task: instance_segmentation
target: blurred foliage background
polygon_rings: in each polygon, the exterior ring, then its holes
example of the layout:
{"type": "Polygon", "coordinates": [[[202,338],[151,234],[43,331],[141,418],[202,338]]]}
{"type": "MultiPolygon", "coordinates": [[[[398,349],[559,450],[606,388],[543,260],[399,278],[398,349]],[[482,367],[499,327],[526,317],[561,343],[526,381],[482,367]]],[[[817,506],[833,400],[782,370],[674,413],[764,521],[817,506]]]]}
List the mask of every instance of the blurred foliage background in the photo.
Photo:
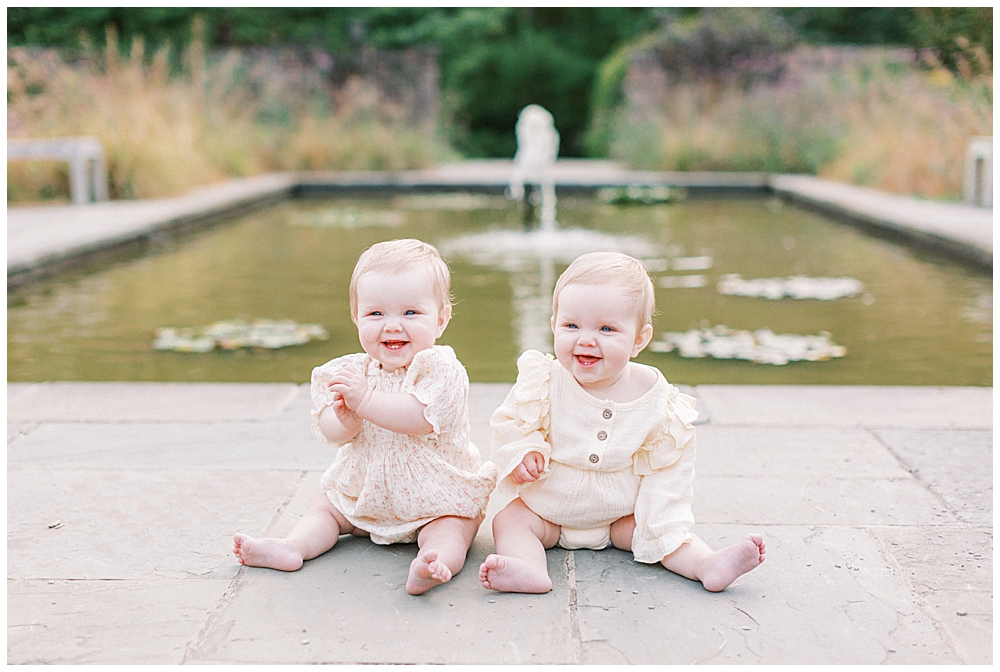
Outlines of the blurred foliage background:
{"type": "MultiPolygon", "coordinates": [[[[513,128],[518,112],[530,102],[547,107],[557,120],[563,157],[611,157],[638,167],[689,170],[753,170],[805,172],[906,193],[955,199],[961,191],[961,160],[970,135],[992,135],[992,8],[497,8],[188,8],[8,7],[8,137],[99,135],[109,153],[113,195],[122,198],[162,195],[230,176],[289,169],[412,168],[461,157],[511,157],[515,150],[513,128]]],[[[65,189],[64,167],[9,164],[8,201],[58,197],[65,189]]]]}

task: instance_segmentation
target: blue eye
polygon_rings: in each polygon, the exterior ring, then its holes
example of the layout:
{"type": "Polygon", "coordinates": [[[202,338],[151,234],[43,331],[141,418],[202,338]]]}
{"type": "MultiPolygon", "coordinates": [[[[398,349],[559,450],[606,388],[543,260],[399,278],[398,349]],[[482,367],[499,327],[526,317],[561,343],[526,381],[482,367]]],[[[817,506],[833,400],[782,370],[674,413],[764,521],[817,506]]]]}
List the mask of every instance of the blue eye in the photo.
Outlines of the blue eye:
{"type": "Polygon", "coordinates": [[[370,315],[375,316],[382,316],[382,315],[381,311],[372,311],[370,314],[370,315]]]}
{"type": "Polygon", "coordinates": [[[405,315],[415,315],[417,314],[416,311],[412,310],[407,310],[405,313],[405,315]]]}
{"type": "Polygon", "coordinates": [[[565,326],[566,328],[571,329],[576,329],[577,327],[578,326],[574,323],[567,323],[565,326]]]}
{"type": "Polygon", "coordinates": [[[602,327],[601,326],[601,331],[606,332],[610,332],[614,331],[613,328],[606,326],[602,327]]]}

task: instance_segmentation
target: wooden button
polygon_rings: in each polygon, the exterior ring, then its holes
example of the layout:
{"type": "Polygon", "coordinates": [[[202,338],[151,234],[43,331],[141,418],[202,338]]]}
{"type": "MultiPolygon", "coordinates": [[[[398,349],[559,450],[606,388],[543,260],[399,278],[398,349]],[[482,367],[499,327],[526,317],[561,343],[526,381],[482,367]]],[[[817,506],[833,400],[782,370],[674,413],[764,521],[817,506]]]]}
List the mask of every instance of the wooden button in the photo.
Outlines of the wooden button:
{"type": "Polygon", "coordinates": [[[593,463],[597,463],[600,459],[598,455],[596,454],[591,454],[589,457],[590,462],[593,463]]]}
{"type": "Polygon", "coordinates": [[[611,418],[613,414],[611,410],[607,409],[603,411],[603,415],[604,419],[609,419],[611,418]]]}
{"type": "Polygon", "coordinates": [[[598,432],[597,437],[599,440],[603,441],[607,439],[607,432],[606,432],[602,430],[598,432]]]}

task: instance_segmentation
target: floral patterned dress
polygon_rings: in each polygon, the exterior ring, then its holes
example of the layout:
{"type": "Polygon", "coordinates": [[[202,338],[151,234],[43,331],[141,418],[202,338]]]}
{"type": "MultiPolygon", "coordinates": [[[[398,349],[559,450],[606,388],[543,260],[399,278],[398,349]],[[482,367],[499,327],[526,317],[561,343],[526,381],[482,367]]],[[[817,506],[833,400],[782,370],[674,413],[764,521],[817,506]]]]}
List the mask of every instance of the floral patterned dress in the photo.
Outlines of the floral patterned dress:
{"type": "Polygon", "coordinates": [[[467,402],[469,385],[466,370],[449,346],[434,346],[418,353],[408,367],[391,372],[384,371],[378,361],[363,353],[346,355],[313,369],[311,388],[314,409],[312,415],[313,432],[322,441],[339,447],[335,461],[322,477],[321,484],[334,506],[354,525],[368,532],[375,544],[412,543],[421,527],[442,516],[473,518],[484,512],[496,481],[496,469],[491,463],[481,464],[480,452],[470,440],[467,402]],[[407,435],[389,431],[365,420],[357,436],[342,444],[331,443],[319,429],[319,413],[335,400],[327,387],[328,380],[343,366],[353,366],[365,372],[370,389],[387,393],[411,393],[425,406],[424,416],[433,429],[429,434],[407,435]]]}

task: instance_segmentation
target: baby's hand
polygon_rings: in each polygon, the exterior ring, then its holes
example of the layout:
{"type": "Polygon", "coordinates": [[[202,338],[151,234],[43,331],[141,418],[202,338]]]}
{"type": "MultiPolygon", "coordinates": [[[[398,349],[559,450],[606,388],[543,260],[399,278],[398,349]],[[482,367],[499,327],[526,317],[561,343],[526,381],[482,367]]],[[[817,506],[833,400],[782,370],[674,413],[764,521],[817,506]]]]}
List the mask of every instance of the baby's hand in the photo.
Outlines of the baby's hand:
{"type": "MultiPolygon", "coordinates": [[[[349,411],[356,412],[370,392],[365,375],[359,370],[353,367],[343,367],[328,381],[328,388],[337,399],[341,400],[349,411]]],[[[338,419],[342,413],[338,411],[338,419]]]]}
{"type": "Polygon", "coordinates": [[[343,427],[352,431],[359,430],[362,424],[362,420],[355,412],[348,408],[342,396],[335,392],[336,398],[331,406],[338,420],[343,427]]]}
{"type": "Polygon", "coordinates": [[[511,478],[514,483],[518,485],[535,481],[537,480],[544,469],[544,458],[540,452],[532,451],[526,455],[522,461],[511,473],[511,478]]]}

